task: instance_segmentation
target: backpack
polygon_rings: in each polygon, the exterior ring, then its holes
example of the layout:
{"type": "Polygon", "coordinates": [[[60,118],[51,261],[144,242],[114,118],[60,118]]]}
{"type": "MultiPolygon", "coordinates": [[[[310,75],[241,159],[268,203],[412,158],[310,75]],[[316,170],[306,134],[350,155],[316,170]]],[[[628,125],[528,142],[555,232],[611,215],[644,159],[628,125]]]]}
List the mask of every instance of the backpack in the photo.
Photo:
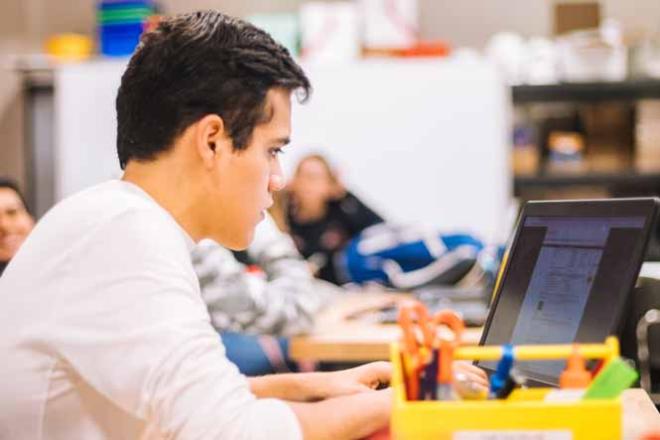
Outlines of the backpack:
{"type": "Polygon", "coordinates": [[[341,252],[336,255],[336,264],[346,281],[362,285],[369,282],[374,282],[397,289],[414,289],[431,285],[454,285],[468,275],[476,265],[485,246],[480,240],[470,234],[460,233],[440,233],[407,226],[399,226],[382,223],[365,229],[360,235],[350,241],[341,252]]]}

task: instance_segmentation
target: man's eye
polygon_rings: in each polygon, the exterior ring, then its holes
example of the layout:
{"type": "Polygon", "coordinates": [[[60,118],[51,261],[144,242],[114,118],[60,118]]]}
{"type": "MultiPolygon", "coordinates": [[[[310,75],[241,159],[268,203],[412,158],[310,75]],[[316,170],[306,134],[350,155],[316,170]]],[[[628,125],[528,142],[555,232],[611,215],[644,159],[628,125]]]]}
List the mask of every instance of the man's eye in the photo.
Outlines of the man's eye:
{"type": "Polygon", "coordinates": [[[284,154],[284,150],[281,148],[273,148],[269,150],[270,154],[272,157],[276,157],[279,155],[284,154]]]}

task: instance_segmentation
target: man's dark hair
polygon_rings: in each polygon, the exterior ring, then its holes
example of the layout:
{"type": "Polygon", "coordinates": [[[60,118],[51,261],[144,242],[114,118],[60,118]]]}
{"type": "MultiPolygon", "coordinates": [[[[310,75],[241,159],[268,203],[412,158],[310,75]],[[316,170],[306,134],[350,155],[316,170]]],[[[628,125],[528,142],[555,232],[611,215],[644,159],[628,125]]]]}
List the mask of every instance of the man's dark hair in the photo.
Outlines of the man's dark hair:
{"type": "Polygon", "coordinates": [[[175,140],[189,126],[209,114],[216,114],[222,118],[235,150],[246,149],[255,126],[271,117],[265,114],[265,96],[272,87],[282,87],[292,91],[299,91],[301,100],[306,100],[311,90],[309,80],[284,47],[276,42],[265,32],[248,23],[215,11],[202,11],[164,19],[154,31],[144,34],[123,75],[116,102],[118,130],[117,147],[120,164],[123,169],[129,160],[149,160],[172,146],[175,140]]]}
{"type": "Polygon", "coordinates": [[[25,197],[21,191],[17,182],[11,179],[7,178],[0,177],[0,189],[4,188],[13,190],[17,195],[21,201],[25,209],[29,212],[25,197]]]}

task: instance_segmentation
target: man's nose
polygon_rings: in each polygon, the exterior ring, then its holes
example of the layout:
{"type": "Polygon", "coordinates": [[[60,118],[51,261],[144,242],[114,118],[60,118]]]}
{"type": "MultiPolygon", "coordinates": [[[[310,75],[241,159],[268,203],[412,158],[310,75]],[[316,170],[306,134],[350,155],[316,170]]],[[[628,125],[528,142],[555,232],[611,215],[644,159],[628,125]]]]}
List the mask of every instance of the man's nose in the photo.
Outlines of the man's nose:
{"type": "Polygon", "coordinates": [[[275,163],[274,167],[270,176],[269,185],[269,191],[274,192],[279,191],[283,189],[285,184],[285,181],[282,168],[278,159],[275,163]]]}
{"type": "Polygon", "coordinates": [[[283,175],[281,174],[273,174],[270,176],[269,185],[269,191],[274,192],[279,191],[283,189],[285,184],[283,175]]]}

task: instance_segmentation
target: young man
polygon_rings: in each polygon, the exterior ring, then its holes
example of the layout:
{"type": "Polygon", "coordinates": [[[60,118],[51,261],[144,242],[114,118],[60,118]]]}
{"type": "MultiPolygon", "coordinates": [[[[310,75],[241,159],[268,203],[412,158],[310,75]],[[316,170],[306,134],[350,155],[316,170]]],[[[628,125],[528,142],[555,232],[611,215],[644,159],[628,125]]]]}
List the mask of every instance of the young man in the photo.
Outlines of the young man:
{"type": "Polygon", "coordinates": [[[216,12],[202,12],[166,19],[157,30],[144,36],[123,77],[117,99],[118,156],[125,173],[122,180],[106,182],[69,198],[52,209],[34,229],[0,280],[0,438],[25,439],[64,438],[104,439],[151,438],[203,439],[234,438],[352,438],[366,435],[388,423],[391,391],[372,389],[390,378],[389,364],[377,363],[342,372],[258,377],[248,380],[227,360],[201,297],[189,254],[195,242],[208,237],[231,249],[245,249],[271,200],[271,193],[283,185],[277,156],[290,134],[290,93],[295,90],[308,91],[310,83],[285,50],[261,30],[216,12]]]}
{"type": "Polygon", "coordinates": [[[6,266],[16,253],[23,242],[34,226],[34,220],[28,211],[23,197],[16,183],[11,180],[0,178],[0,277],[6,266]]]}
{"type": "Polygon", "coordinates": [[[391,393],[371,390],[372,385],[389,380],[389,367],[378,364],[335,374],[273,376],[247,380],[229,363],[203,303],[189,253],[194,242],[209,237],[232,249],[245,249],[282,179],[277,156],[290,135],[290,93],[296,89],[309,90],[308,80],[283,49],[259,29],[215,12],[203,12],[167,19],[156,32],[146,35],[124,74],[117,99],[119,160],[125,172],[122,180],[98,185],[60,203],[38,224],[0,280],[0,293],[0,438],[247,438],[352,437],[365,435],[387,423],[391,393]]]}

